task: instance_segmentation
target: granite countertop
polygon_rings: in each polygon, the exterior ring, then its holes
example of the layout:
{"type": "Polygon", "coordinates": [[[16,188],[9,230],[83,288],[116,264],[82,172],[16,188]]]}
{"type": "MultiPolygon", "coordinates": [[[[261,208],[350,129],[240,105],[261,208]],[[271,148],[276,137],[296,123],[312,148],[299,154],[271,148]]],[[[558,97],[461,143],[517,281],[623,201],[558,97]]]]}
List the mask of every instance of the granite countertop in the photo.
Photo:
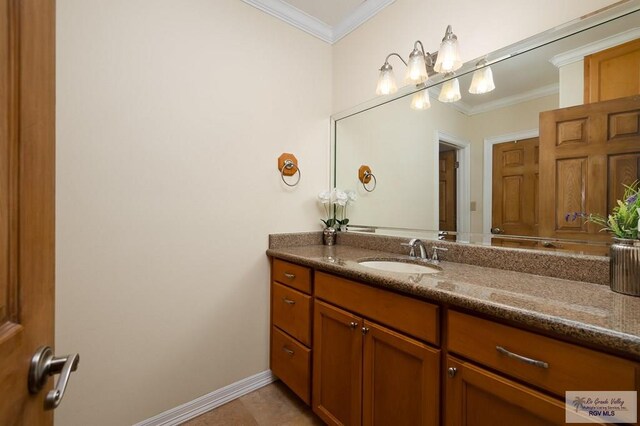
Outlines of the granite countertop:
{"type": "Polygon", "coordinates": [[[439,265],[443,270],[436,274],[418,274],[396,273],[372,269],[358,264],[359,260],[397,258],[401,255],[343,245],[330,246],[308,245],[267,250],[267,255],[305,265],[324,271],[422,298],[487,314],[493,317],[515,322],[604,349],[640,360],[640,298],[614,293],[605,285],[547,277],[525,273],[443,261],[439,265]]]}

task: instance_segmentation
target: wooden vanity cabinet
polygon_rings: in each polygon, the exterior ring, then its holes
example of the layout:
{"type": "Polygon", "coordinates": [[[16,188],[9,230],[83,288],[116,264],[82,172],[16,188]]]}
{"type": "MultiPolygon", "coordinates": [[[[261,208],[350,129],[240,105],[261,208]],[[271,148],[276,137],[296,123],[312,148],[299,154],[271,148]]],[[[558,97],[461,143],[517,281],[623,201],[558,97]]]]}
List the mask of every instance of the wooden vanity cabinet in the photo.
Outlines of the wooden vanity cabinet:
{"type": "Polygon", "coordinates": [[[272,317],[271,350],[271,370],[307,403],[324,422],[331,425],[450,425],[454,426],[513,425],[563,425],[565,417],[564,391],[577,390],[640,390],[640,363],[480,317],[322,272],[313,272],[310,268],[274,259],[272,271],[271,313],[272,317]],[[445,335],[444,356],[440,351],[441,332],[445,335]],[[446,320],[441,330],[440,315],[446,320]]]}
{"type": "Polygon", "coordinates": [[[279,378],[305,402],[310,405],[311,399],[311,360],[312,356],[311,345],[312,303],[312,286],[311,269],[306,267],[283,261],[274,258],[272,268],[271,301],[271,326],[270,367],[273,373],[279,378]]]}
{"type": "Polygon", "coordinates": [[[466,362],[448,355],[446,367],[445,425],[450,426],[484,426],[507,425],[530,426],[565,425],[565,406],[563,402],[466,362]]]}
{"type": "Polygon", "coordinates": [[[376,320],[386,324],[384,311],[401,312],[402,303],[424,303],[432,317],[424,315],[414,330],[406,314],[387,318],[388,322],[406,327],[414,333],[420,334],[425,331],[424,323],[431,323],[432,327],[437,328],[436,306],[329,275],[316,273],[316,298],[323,297],[347,306],[343,309],[326,302],[315,299],[314,312],[313,411],[329,425],[437,425],[439,421],[439,379],[440,351],[404,334],[368,319],[375,315],[376,320]],[[376,294],[375,302],[361,304],[376,294]]]}
{"type": "Polygon", "coordinates": [[[313,411],[328,424],[337,425],[361,425],[362,377],[362,357],[363,335],[361,330],[363,326],[362,318],[336,307],[316,300],[314,304],[314,350],[313,373],[313,411]]]}
{"type": "Polygon", "coordinates": [[[476,426],[501,424],[528,425],[565,425],[565,407],[564,400],[566,391],[637,391],[640,369],[637,363],[489,320],[448,309],[447,316],[447,343],[446,378],[445,417],[447,425],[462,426],[476,426]],[[469,362],[459,360],[457,356],[467,358],[469,362]]]}

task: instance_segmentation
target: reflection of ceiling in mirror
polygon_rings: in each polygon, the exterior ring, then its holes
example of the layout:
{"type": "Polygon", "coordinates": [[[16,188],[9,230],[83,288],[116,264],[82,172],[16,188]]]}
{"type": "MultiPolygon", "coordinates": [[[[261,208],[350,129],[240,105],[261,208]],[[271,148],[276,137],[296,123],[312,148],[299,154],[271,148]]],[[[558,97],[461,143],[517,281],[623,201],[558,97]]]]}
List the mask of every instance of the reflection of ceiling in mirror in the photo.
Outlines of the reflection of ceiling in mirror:
{"type": "MultiPolygon", "coordinates": [[[[549,95],[558,92],[559,69],[550,62],[553,57],[579,48],[602,39],[625,32],[635,38],[640,37],[640,28],[637,24],[640,20],[640,11],[637,12],[527,52],[492,65],[493,72],[496,89],[492,92],[480,95],[472,95],[468,91],[471,81],[471,73],[460,77],[462,99],[452,106],[469,115],[486,111],[508,104],[508,100],[526,100],[549,95]]],[[[439,92],[439,85],[431,89],[432,95],[439,92]]]]}

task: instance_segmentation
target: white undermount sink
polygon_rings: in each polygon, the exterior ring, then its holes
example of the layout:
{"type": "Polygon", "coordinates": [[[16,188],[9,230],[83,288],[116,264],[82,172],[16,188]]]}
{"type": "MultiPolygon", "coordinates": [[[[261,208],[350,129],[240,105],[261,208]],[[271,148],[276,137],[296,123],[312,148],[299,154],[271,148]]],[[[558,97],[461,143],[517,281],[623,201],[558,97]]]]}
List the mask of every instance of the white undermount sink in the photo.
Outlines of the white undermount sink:
{"type": "Polygon", "coordinates": [[[358,262],[360,265],[374,269],[390,272],[408,273],[413,274],[417,273],[422,274],[433,274],[442,271],[439,267],[428,265],[404,262],[393,260],[366,260],[358,262]]]}

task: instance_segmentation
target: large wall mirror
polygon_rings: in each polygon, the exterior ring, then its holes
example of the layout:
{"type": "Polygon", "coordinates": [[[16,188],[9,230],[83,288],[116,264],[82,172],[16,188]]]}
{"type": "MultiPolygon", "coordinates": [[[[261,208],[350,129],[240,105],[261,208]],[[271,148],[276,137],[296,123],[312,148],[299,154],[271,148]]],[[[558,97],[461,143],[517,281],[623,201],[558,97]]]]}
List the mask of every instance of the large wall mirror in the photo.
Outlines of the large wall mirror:
{"type": "Polygon", "coordinates": [[[462,97],[453,103],[438,100],[453,80],[439,76],[429,81],[423,93],[409,87],[393,99],[381,97],[376,102],[333,117],[333,185],[345,189],[356,189],[359,194],[357,205],[350,210],[350,230],[398,235],[415,235],[497,245],[552,250],[566,250],[605,256],[610,237],[593,224],[580,219],[566,218],[566,213],[583,212],[606,214],[622,196],[625,187],[640,177],[640,2],[632,1],[619,5],[479,58],[464,65],[455,77],[462,97]],[[485,94],[470,94],[469,89],[478,63],[484,58],[492,70],[495,89],[485,94]],[[411,108],[416,96],[429,94],[430,107],[421,111],[411,108]],[[362,165],[376,177],[363,185],[362,165]]]}

